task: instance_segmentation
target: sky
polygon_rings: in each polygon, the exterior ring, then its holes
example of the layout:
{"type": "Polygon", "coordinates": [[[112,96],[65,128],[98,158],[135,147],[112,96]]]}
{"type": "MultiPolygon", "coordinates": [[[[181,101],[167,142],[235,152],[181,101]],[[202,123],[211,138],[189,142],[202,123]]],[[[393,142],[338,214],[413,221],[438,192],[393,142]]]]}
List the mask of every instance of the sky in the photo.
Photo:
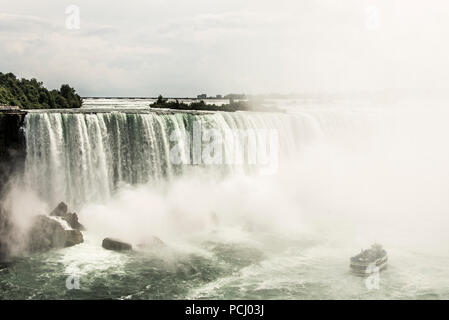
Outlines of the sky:
{"type": "Polygon", "coordinates": [[[0,72],[14,72],[19,77],[36,78],[52,89],[68,82],[83,96],[192,96],[202,93],[210,95],[245,92],[250,94],[269,93],[323,93],[381,92],[391,90],[446,90],[449,86],[449,46],[446,41],[449,31],[449,5],[446,0],[423,1],[419,0],[237,0],[129,0],[125,1],[109,0],[0,0],[0,72]],[[72,9],[71,4],[79,8],[79,16],[72,9]]]}

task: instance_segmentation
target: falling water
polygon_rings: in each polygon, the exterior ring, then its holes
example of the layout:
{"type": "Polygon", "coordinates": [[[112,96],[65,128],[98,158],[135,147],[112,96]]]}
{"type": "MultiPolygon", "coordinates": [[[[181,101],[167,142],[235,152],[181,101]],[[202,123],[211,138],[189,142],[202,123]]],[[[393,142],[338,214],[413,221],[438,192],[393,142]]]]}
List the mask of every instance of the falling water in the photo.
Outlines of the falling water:
{"type": "MultiPolygon", "coordinates": [[[[125,112],[68,113],[32,112],[27,116],[25,125],[27,149],[25,180],[31,184],[33,189],[38,190],[41,197],[52,203],[63,200],[75,205],[101,200],[108,200],[120,184],[142,184],[171,178],[188,170],[191,166],[173,164],[170,160],[170,151],[173,146],[171,135],[181,136],[186,132],[191,132],[193,124],[196,120],[204,128],[212,128],[220,131],[246,129],[275,129],[281,132],[279,140],[282,149],[288,152],[296,149],[299,141],[295,133],[298,124],[293,117],[281,114],[215,113],[208,114],[176,113],[163,114],[136,112],[131,113],[125,112]]],[[[249,171],[251,167],[224,165],[218,168],[221,174],[239,171],[249,171]]],[[[232,153],[231,146],[224,142],[224,153],[232,153]]],[[[180,143],[182,150],[189,147],[180,143]]]]}
{"type": "MultiPolygon", "coordinates": [[[[49,209],[62,199],[78,212],[80,219],[87,228],[84,244],[20,262],[15,268],[16,273],[6,274],[0,280],[4,297],[35,298],[128,298],[132,299],[213,298],[404,298],[448,297],[447,270],[447,228],[449,224],[447,199],[449,151],[445,143],[449,113],[435,108],[431,113],[421,108],[338,106],[298,106],[286,113],[220,112],[213,113],[150,111],[146,102],[121,101],[126,104],[135,104],[130,108],[115,108],[115,101],[107,101],[99,108],[92,107],[93,101],[88,101],[88,107],[73,111],[33,111],[26,116],[25,126],[27,154],[24,178],[25,183],[10,201],[17,204],[16,218],[27,222],[27,213],[47,212],[40,202],[45,202],[49,209]],[[280,159],[279,172],[271,176],[256,175],[251,165],[208,165],[175,164],[170,159],[173,142],[171,138],[191,131],[195,122],[218,131],[249,129],[275,129],[279,133],[280,159]],[[380,241],[387,249],[391,260],[388,270],[381,274],[380,290],[368,290],[363,280],[348,273],[348,257],[374,241],[380,241]],[[135,245],[143,243],[154,235],[159,237],[168,245],[163,251],[126,255],[102,250],[101,239],[108,236],[124,239],[135,245]],[[83,288],[80,292],[65,291],[65,279],[72,269],[80,270],[83,288]],[[42,290],[41,281],[43,277],[50,283],[42,290]],[[124,276],[119,278],[109,276],[118,272],[124,276]],[[28,196],[23,187],[33,190],[28,196]]],[[[233,151],[225,142],[224,153],[233,151]]]]}

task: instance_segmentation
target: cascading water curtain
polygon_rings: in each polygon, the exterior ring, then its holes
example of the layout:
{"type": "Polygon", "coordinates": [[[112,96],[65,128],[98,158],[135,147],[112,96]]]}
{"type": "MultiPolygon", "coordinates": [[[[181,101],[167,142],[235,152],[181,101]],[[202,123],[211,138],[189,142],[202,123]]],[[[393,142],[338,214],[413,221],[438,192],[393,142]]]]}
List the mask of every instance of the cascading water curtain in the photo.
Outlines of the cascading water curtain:
{"type": "MultiPolygon", "coordinates": [[[[106,200],[110,197],[120,184],[139,184],[171,178],[180,174],[193,166],[173,163],[170,158],[170,152],[175,138],[191,133],[195,122],[203,128],[217,130],[223,133],[228,130],[273,129],[279,131],[279,141],[283,150],[288,152],[298,147],[301,135],[297,131],[304,126],[303,120],[284,114],[265,114],[240,112],[228,113],[223,112],[202,114],[180,113],[165,114],[112,112],[100,113],[56,113],[30,112],[26,118],[25,125],[27,152],[25,175],[25,181],[47,201],[53,203],[60,201],[66,201],[73,205],[79,205],[87,202],[106,200]]],[[[219,170],[223,173],[246,172],[250,170],[250,166],[229,166],[214,166],[214,170],[219,170]]],[[[232,146],[225,140],[223,144],[223,154],[232,154],[232,146]]],[[[180,143],[182,153],[188,155],[192,145],[180,143]]]]}

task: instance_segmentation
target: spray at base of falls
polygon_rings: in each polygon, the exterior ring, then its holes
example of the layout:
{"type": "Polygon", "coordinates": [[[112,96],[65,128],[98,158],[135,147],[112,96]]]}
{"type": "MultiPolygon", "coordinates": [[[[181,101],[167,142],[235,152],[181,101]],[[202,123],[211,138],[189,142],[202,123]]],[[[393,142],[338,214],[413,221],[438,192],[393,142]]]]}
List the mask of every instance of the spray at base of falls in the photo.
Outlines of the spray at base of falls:
{"type": "Polygon", "coordinates": [[[395,238],[400,232],[406,234],[419,225],[424,237],[429,240],[429,229],[437,220],[447,220],[443,214],[446,207],[441,205],[440,191],[445,189],[447,183],[441,179],[448,172],[442,164],[449,158],[447,149],[440,148],[440,142],[446,131],[443,122],[448,117],[445,112],[423,114],[419,109],[414,111],[346,108],[330,109],[301,110],[292,114],[251,113],[247,112],[202,114],[177,113],[161,114],[140,112],[56,113],[37,112],[29,114],[26,120],[27,153],[25,181],[50,207],[62,200],[82,209],[79,214],[87,226],[101,231],[101,221],[105,221],[103,227],[114,233],[132,234],[131,229],[143,227],[136,235],[137,239],[146,229],[163,229],[168,234],[175,234],[186,229],[197,230],[210,223],[212,211],[230,224],[256,225],[272,226],[277,230],[306,224],[327,232],[332,225],[343,224],[339,232],[350,238],[359,238],[363,241],[374,240],[384,232],[383,238],[395,238]],[[223,131],[229,129],[276,129],[279,133],[281,163],[278,172],[272,176],[262,177],[252,174],[250,166],[205,166],[175,165],[170,161],[171,135],[191,131],[195,121],[201,122],[205,127],[223,131]],[[425,224],[418,217],[426,205],[435,214],[425,224]],[[399,224],[393,228],[380,228],[387,219],[399,224]],[[420,169],[432,163],[426,172],[420,169]],[[428,155],[439,153],[437,159],[428,155]]]}

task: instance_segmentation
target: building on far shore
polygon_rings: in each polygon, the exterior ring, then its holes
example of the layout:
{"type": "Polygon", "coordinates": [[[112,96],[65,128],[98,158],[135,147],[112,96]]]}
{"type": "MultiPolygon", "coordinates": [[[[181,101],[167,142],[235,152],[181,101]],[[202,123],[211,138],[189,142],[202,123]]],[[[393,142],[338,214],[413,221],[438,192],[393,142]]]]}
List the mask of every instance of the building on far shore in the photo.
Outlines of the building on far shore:
{"type": "Polygon", "coordinates": [[[207,99],[207,94],[199,94],[201,95],[197,95],[197,99],[207,99]]]}
{"type": "Polygon", "coordinates": [[[222,95],[218,94],[216,95],[216,99],[221,99],[224,97],[222,95]]]}

